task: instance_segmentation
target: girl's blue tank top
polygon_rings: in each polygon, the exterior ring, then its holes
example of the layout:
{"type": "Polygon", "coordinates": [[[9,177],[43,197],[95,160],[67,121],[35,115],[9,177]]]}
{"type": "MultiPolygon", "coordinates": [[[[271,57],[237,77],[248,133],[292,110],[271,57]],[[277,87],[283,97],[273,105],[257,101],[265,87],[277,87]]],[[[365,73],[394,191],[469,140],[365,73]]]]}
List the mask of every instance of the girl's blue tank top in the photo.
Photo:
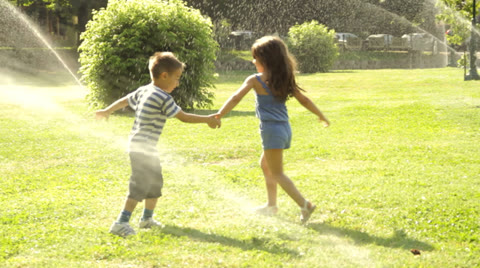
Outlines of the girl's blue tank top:
{"type": "Polygon", "coordinates": [[[288,122],[288,114],[285,102],[278,101],[274,96],[268,86],[263,82],[258,74],[254,76],[261,84],[268,94],[269,95],[264,95],[256,94],[256,114],[258,118],[262,121],[267,122],[288,122]]]}

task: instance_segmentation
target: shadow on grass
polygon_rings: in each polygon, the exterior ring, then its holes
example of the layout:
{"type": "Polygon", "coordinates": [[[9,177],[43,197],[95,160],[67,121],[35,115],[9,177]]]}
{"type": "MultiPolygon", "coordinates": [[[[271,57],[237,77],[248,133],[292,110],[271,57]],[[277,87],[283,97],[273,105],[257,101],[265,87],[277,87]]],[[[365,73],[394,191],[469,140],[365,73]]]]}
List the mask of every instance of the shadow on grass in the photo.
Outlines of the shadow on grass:
{"type": "Polygon", "coordinates": [[[236,239],[221,235],[206,233],[195,229],[170,225],[166,225],[162,230],[162,233],[168,234],[179,237],[188,237],[191,239],[211,243],[218,243],[226,246],[239,248],[243,250],[258,250],[268,252],[274,254],[286,254],[290,255],[294,257],[300,256],[300,253],[294,250],[283,247],[272,242],[267,239],[264,239],[253,237],[249,239],[241,240],[236,239]]]}
{"type": "Polygon", "coordinates": [[[396,230],[392,236],[387,238],[374,236],[364,232],[338,227],[334,227],[330,225],[323,223],[312,223],[308,225],[308,228],[312,229],[322,234],[329,234],[337,236],[337,237],[353,239],[354,242],[359,245],[370,244],[374,244],[380,246],[392,248],[416,249],[424,251],[430,251],[435,250],[433,246],[427,243],[413,239],[407,237],[407,236],[404,232],[400,230],[396,230]]]}

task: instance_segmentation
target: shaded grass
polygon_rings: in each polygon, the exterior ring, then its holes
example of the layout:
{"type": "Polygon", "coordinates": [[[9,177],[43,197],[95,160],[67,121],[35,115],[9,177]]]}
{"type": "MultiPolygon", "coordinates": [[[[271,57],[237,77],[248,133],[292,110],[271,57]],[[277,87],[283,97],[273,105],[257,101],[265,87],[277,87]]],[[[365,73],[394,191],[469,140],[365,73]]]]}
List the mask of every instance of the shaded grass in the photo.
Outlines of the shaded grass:
{"type": "MultiPolygon", "coordinates": [[[[221,130],[212,130],[202,125],[189,125],[170,119],[159,142],[165,178],[164,194],[156,211],[156,217],[167,226],[162,230],[142,231],[135,237],[123,239],[108,235],[108,228],[119,212],[125,195],[129,173],[128,157],[124,153],[125,143],[133,118],[126,115],[114,116],[107,123],[93,121],[78,93],[81,89],[64,83],[56,76],[49,85],[49,79],[41,79],[41,87],[36,86],[37,78],[24,79],[21,85],[15,84],[18,79],[0,80],[12,82],[1,85],[1,95],[14,92],[28,93],[47,104],[20,103],[18,98],[2,99],[0,109],[0,172],[2,176],[0,226],[0,262],[2,266],[65,267],[115,267],[119,266],[142,267],[329,267],[473,267],[479,263],[479,191],[480,149],[478,144],[480,103],[479,81],[463,82],[461,70],[448,68],[427,70],[386,70],[339,72],[298,76],[300,83],[333,123],[325,130],[310,113],[293,100],[288,103],[294,136],[292,149],[285,151],[285,170],[303,193],[319,207],[308,227],[297,224],[298,209],[283,192],[279,193],[281,211],[277,217],[257,217],[248,211],[265,201],[264,183],[258,161],[261,151],[253,94],[249,94],[229,117],[225,117],[221,130]],[[415,257],[408,251],[413,248],[421,250],[423,255],[415,257]]],[[[214,105],[217,109],[241,83],[249,72],[220,73],[214,105]]],[[[137,210],[132,221],[137,221],[141,213],[137,210]]],[[[211,111],[196,111],[205,115],[211,111]]]]}

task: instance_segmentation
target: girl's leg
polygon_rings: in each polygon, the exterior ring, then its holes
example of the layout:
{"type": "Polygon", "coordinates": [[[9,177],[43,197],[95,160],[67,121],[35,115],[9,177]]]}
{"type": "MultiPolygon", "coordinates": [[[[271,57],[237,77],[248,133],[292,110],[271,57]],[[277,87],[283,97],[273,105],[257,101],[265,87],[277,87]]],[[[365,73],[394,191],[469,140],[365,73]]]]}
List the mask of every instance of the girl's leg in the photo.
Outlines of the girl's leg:
{"type": "MultiPolygon", "coordinates": [[[[266,163],[267,168],[269,172],[269,176],[278,183],[287,194],[301,207],[305,206],[306,200],[299,191],[291,180],[284,174],[283,169],[283,149],[269,149],[265,150],[262,156],[262,162],[266,163]]],[[[265,177],[267,181],[267,176],[265,176],[265,177]]]]}
{"type": "Polygon", "coordinates": [[[277,204],[277,181],[273,178],[272,174],[269,169],[266,161],[264,153],[262,153],[260,163],[264,176],[266,184],[267,193],[268,201],[267,206],[276,206],[277,204]]]}

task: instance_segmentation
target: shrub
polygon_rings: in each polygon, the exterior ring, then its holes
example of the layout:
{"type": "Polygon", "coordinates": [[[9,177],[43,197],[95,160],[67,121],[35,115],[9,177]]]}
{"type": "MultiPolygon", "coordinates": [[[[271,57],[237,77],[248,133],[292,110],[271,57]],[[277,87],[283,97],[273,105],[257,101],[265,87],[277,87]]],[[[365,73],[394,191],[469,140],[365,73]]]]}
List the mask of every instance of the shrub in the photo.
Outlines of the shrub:
{"type": "Polygon", "coordinates": [[[289,29],[288,38],[289,49],[296,58],[298,62],[300,71],[307,73],[322,72],[327,72],[332,66],[338,54],[338,49],[334,42],[334,38],[335,32],[322,25],[315,21],[311,21],[298,25],[293,26],[289,29]]]}
{"type": "Polygon", "coordinates": [[[214,63],[218,46],[213,37],[211,20],[203,17],[200,12],[186,6],[179,0],[164,1],[160,0],[137,0],[133,1],[111,0],[107,7],[93,13],[93,18],[87,25],[87,29],[81,36],[83,41],[79,48],[82,78],[90,90],[87,98],[92,106],[96,106],[108,104],[134,90],[141,85],[149,83],[148,59],[155,51],[171,51],[182,61],[186,64],[179,86],[172,94],[178,105],[185,109],[208,107],[212,102],[213,94],[207,90],[213,87],[214,75],[214,63]]]}

